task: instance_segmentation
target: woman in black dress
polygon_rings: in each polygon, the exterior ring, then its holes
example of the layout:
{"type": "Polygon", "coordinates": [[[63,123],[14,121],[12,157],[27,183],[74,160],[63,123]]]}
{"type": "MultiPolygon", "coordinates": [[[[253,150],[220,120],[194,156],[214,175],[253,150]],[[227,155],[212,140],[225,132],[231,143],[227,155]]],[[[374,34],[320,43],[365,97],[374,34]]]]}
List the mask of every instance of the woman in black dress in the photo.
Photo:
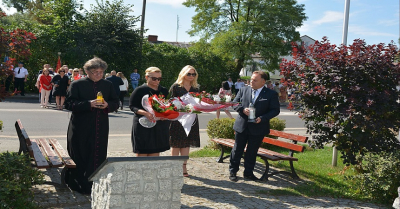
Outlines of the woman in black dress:
{"type": "Polygon", "coordinates": [[[159,85],[162,78],[161,70],[156,67],[149,67],[145,72],[145,78],[147,82],[141,86],[137,87],[133,92],[130,97],[129,106],[131,110],[135,113],[133,119],[133,124],[131,138],[133,148],[133,152],[137,154],[138,157],[143,156],[159,156],[159,153],[170,149],[169,140],[169,131],[170,121],[166,120],[158,120],[155,126],[151,128],[147,128],[142,126],[139,122],[139,118],[144,117],[151,121],[154,121],[154,116],[150,113],[145,110],[142,105],[142,100],[143,96],[148,95],[150,96],[155,94],[158,95],[162,95],[166,98],[168,94],[168,90],[165,88],[159,85]]]}
{"type": "MultiPolygon", "coordinates": [[[[172,156],[188,156],[189,154],[190,147],[200,147],[200,139],[198,118],[197,115],[195,121],[188,136],[186,133],[180,122],[176,121],[171,121],[170,132],[170,140],[171,150],[172,156]]],[[[197,82],[198,74],[194,67],[187,65],[180,72],[178,78],[174,84],[170,88],[171,97],[179,97],[189,92],[199,92],[199,86],[197,82]]],[[[188,178],[187,167],[186,169],[187,160],[183,164],[183,175],[188,178]]]]}
{"type": "Polygon", "coordinates": [[[108,64],[99,58],[94,58],[86,62],[84,68],[88,76],[84,78],[74,81],[72,84],[65,103],[68,110],[72,111],[68,128],[67,137],[67,148],[69,154],[76,164],[76,169],[68,169],[65,176],[65,182],[72,190],[87,194],[91,194],[92,183],[88,179],[93,172],[106,160],[107,152],[109,129],[109,120],[108,113],[113,112],[118,109],[119,100],[111,82],[102,79],[104,73],[108,64]],[[102,92],[103,100],[97,99],[98,92],[102,92]]]}
{"type": "Polygon", "coordinates": [[[66,94],[67,94],[67,89],[70,83],[70,81],[66,75],[65,73],[69,70],[68,69],[67,67],[61,67],[58,72],[59,74],[54,76],[52,80],[52,84],[54,85],[53,94],[56,98],[57,109],[62,110],[63,108],[64,103],[66,94]]]}

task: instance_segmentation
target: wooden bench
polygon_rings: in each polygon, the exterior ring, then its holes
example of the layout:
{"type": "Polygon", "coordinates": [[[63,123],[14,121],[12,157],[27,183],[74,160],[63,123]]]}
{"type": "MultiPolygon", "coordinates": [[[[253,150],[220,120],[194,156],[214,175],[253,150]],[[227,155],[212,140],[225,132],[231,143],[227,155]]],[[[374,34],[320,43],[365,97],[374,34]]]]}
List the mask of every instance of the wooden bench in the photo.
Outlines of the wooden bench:
{"type": "MultiPolygon", "coordinates": [[[[293,166],[293,161],[298,161],[298,159],[293,156],[294,152],[304,152],[304,147],[296,143],[301,142],[306,143],[309,137],[301,136],[271,129],[269,135],[278,137],[278,139],[274,139],[269,137],[264,137],[263,142],[269,144],[279,147],[285,148],[289,150],[288,155],[269,150],[261,147],[258,150],[257,155],[263,159],[265,163],[266,167],[265,171],[260,179],[261,180],[268,180],[268,177],[275,175],[280,173],[289,175],[295,179],[299,179],[299,177],[296,173],[293,166]],[[291,172],[284,171],[280,171],[274,172],[269,173],[269,164],[268,160],[275,161],[289,161],[291,170],[291,172]],[[283,140],[280,139],[287,139],[283,140]]],[[[235,143],[235,139],[223,139],[210,139],[219,145],[221,150],[221,154],[217,160],[218,163],[223,163],[223,159],[229,158],[229,155],[224,157],[224,146],[233,148],[235,143]]],[[[246,147],[244,152],[246,152],[246,147]]]]}
{"type": "Polygon", "coordinates": [[[20,120],[18,119],[15,124],[16,131],[20,142],[19,154],[23,153],[30,156],[31,160],[34,162],[33,166],[40,168],[55,168],[64,167],[61,173],[61,184],[65,186],[64,178],[67,168],[76,168],[76,164],[70,157],[67,151],[63,149],[59,142],[55,139],[46,139],[42,138],[36,139],[30,139],[20,120]]]}

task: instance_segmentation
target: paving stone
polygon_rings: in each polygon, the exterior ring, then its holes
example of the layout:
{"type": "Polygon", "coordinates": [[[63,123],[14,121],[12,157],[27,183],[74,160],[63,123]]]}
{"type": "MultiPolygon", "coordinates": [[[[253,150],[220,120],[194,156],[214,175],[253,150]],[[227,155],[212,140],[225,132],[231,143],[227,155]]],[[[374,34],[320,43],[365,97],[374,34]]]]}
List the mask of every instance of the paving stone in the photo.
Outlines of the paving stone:
{"type": "MultiPolygon", "coordinates": [[[[184,179],[185,184],[182,189],[181,200],[181,208],[194,208],[198,209],[202,208],[209,209],[213,208],[234,209],[238,208],[242,209],[251,208],[311,208],[315,209],[319,208],[330,209],[336,208],[340,209],[355,208],[371,209],[380,208],[385,208],[385,206],[345,199],[335,199],[327,197],[310,198],[299,196],[273,196],[259,192],[262,191],[291,187],[303,184],[308,181],[302,180],[295,181],[286,176],[276,176],[269,178],[269,181],[263,182],[255,182],[242,179],[241,170],[238,172],[239,182],[233,182],[229,181],[229,164],[227,160],[223,163],[217,163],[215,158],[192,158],[188,160],[187,166],[190,177],[184,179]]],[[[35,196],[34,201],[38,203],[42,208],[61,208],[65,209],[80,208],[84,209],[91,208],[91,199],[90,195],[84,195],[70,190],[60,185],[54,185],[44,184],[34,186],[32,190],[35,196]]],[[[46,179],[53,182],[61,183],[60,178],[61,169],[41,169],[45,175],[46,179]]],[[[133,157],[135,153],[123,152],[113,152],[108,154],[109,157],[133,157]]],[[[256,176],[261,176],[264,165],[257,163],[256,168],[256,176]]],[[[165,152],[160,155],[170,155],[170,152],[165,152]]],[[[270,169],[275,170],[275,168],[270,169]]]]}

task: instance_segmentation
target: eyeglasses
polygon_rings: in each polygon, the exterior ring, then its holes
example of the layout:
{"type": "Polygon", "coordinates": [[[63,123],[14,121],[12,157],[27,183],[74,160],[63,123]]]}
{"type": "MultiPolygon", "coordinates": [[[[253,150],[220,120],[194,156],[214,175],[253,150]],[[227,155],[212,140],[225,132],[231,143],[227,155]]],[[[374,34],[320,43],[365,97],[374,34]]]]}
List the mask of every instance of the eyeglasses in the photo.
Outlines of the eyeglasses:
{"type": "Polygon", "coordinates": [[[193,76],[194,77],[198,75],[195,73],[187,73],[187,76],[193,76]]]}
{"type": "Polygon", "coordinates": [[[103,75],[104,73],[104,71],[97,71],[93,72],[91,71],[87,71],[94,75],[103,75]]]}
{"type": "Polygon", "coordinates": [[[65,73],[65,71],[59,71],[60,74],[62,72],[65,73]]]}
{"type": "Polygon", "coordinates": [[[157,77],[159,78],[155,77],[148,77],[152,79],[152,81],[157,81],[155,80],[161,81],[162,79],[162,77],[157,77]]]}

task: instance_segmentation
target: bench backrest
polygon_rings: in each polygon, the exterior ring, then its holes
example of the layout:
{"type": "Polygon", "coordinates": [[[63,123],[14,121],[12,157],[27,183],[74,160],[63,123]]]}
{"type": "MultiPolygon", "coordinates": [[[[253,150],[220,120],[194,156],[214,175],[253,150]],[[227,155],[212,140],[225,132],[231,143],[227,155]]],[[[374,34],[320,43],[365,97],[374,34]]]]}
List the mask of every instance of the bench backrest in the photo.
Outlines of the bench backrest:
{"type": "Polygon", "coordinates": [[[30,157],[34,158],[36,162],[36,166],[39,168],[47,168],[51,166],[47,163],[47,159],[43,155],[38,144],[35,140],[31,140],[28,136],[20,120],[21,119],[18,119],[15,124],[16,130],[19,138],[20,144],[20,148],[19,153],[20,155],[21,151],[25,154],[29,153],[30,157]]]}
{"type": "Polygon", "coordinates": [[[274,139],[269,137],[264,137],[263,142],[266,143],[285,148],[293,151],[302,152],[304,151],[304,147],[300,145],[297,144],[297,142],[307,143],[308,137],[298,135],[287,133],[281,131],[273,130],[271,128],[269,136],[270,135],[275,136],[286,139],[291,140],[291,142],[283,141],[278,139],[274,139]]]}
{"type": "Polygon", "coordinates": [[[18,119],[15,124],[16,131],[19,139],[20,145],[19,155],[22,151],[24,154],[28,154],[29,152],[29,150],[27,144],[30,145],[30,141],[28,136],[20,120],[18,119]]]}

